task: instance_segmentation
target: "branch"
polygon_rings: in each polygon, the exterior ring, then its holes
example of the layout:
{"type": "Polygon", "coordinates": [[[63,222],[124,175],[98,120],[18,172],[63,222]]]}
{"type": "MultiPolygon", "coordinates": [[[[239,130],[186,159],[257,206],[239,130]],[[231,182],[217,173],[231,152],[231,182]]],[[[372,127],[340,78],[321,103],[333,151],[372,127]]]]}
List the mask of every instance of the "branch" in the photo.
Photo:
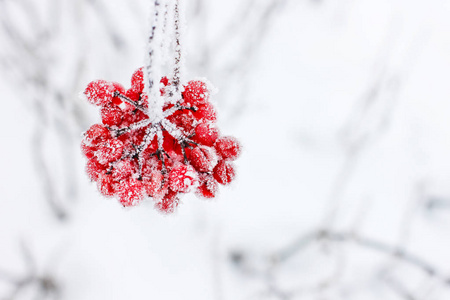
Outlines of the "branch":
{"type": "Polygon", "coordinates": [[[177,93],[179,92],[180,80],[180,71],[182,67],[182,52],[180,38],[180,19],[179,0],[175,0],[174,9],[174,18],[175,40],[175,61],[173,75],[172,83],[175,89],[176,94],[177,93]]]}
{"type": "Polygon", "coordinates": [[[7,296],[1,299],[10,300],[19,299],[22,293],[31,287],[35,287],[35,299],[47,299],[48,296],[51,299],[59,299],[61,290],[57,280],[49,274],[38,274],[34,258],[26,244],[22,242],[21,247],[23,258],[27,268],[27,273],[22,276],[15,276],[8,272],[0,270],[0,278],[13,286],[12,291],[7,296]]]}
{"type": "Polygon", "coordinates": [[[361,236],[347,232],[335,232],[327,230],[318,230],[320,231],[313,232],[302,237],[276,255],[272,257],[273,261],[276,263],[284,262],[295,254],[316,241],[325,240],[342,243],[351,243],[359,247],[375,251],[375,252],[396,258],[405,263],[425,273],[425,274],[438,280],[443,284],[450,287],[450,277],[445,276],[432,265],[425,260],[401,247],[393,246],[377,240],[361,236]]]}
{"type": "Polygon", "coordinates": [[[153,65],[155,51],[153,46],[154,44],[155,37],[157,25],[159,17],[159,8],[160,4],[159,0],[155,0],[154,4],[155,10],[154,18],[152,23],[149,37],[148,42],[148,62],[145,67],[147,74],[147,86],[146,84],[147,89],[147,93],[149,97],[150,97],[154,84],[155,80],[159,80],[154,78],[153,65]]]}
{"type": "Polygon", "coordinates": [[[146,114],[148,114],[148,109],[141,105],[137,102],[132,100],[126,96],[122,94],[121,93],[116,91],[114,94],[114,97],[118,97],[122,100],[132,105],[137,109],[140,110],[146,114]]]}
{"type": "Polygon", "coordinates": [[[114,137],[117,137],[126,133],[131,132],[129,131],[140,129],[149,125],[150,123],[151,125],[151,120],[149,119],[145,119],[136,123],[131,124],[130,126],[118,129],[111,129],[110,127],[110,130],[113,134],[114,137]]]}

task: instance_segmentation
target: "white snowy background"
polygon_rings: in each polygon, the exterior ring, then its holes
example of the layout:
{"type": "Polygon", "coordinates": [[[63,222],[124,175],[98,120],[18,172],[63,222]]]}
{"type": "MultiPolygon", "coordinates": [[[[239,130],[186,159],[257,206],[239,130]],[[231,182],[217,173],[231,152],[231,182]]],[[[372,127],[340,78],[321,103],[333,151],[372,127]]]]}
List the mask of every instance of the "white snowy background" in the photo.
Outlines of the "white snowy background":
{"type": "Polygon", "coordinates": [[[240,300],[261,299],[368,300],[373,299],[450,300],[450,2],[446,0],[182,0],[186,8],[186,44],[188,77],[207,77],[219,90],[214,99],[222,132],[240,138],[244,150],[238,161],[238,177],[211,202],[186,195],[176,214],[164,217],[148,203],[126,210],[117,201],[103,198],[84,173],[85,162],[79,149],[82,131],[100,120],[98,110],[79,97],[88,82],[99,78],[128,84],[133,71],[144,63],[150,1],[138,0],[0,0],[0,89],[1,93],[0,204],[0,299],[61,299],[68,300],[153,299],[240,300]]]}

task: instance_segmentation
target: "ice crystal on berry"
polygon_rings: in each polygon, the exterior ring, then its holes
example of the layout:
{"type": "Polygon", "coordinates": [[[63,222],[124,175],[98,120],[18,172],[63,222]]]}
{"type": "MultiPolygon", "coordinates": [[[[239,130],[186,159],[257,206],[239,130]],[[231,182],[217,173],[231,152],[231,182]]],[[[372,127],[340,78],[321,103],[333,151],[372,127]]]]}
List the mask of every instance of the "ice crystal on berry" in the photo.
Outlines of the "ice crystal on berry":
{"type": "Polygon", "coordinates": [[[210,100],[210,86],[204,81],[198,80],[188,81],[177,94],[167,77],[162,77],[158,90],[164,103],[161,116],[152,113],[154,100],[145,90],[143,68],[139,68],[132,76],[130,89],[126,90],[121,84],[99,80],[89,83],[84,93],[89,102],[100,107],[102,124],[94,124],[85,133],[81,145],[82,152],[87,159],[86,171],[90,179],[96,182],[98,189],[103,195],[116,197],[123,206],[135,206],[146,197],[153,199],[157,209],[167,213],[173,212],[178,205],[183,194],[193,192],[204,198],[212,198],[216,196],[219,184],[227,185],[235,178],[235,169],[231,162],[239,156],[241,146],[234,137],[221,136],[216,124],[216,112],[210,100]]]}

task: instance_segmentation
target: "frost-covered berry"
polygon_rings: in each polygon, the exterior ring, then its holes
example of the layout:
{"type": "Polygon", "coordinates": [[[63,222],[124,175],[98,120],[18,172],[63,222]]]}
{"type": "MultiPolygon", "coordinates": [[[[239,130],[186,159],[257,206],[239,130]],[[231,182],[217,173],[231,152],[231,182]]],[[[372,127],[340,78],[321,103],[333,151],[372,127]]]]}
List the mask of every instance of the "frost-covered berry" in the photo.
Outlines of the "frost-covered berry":
{"type": "Polygon", "coordinates": [[[122,104],[123,102],[121,98],[116,95],[116,93],[124,95],[126,91],[126,90],[121,84],[116,82],[112,82],[115,97],[112,98],[111,103],[118,106],[122,104]]]}
{"type": "Polygon", "coordinates": [[[191,134],[195,128],[196,122],[195,118],[192,112],[190,111],[180,111],[176,113],[175,113],[167,119],[170,121],[185,132],[187,134],[191,134]]]}
{"type": "Polygon", "coordinates": [[[202,120],[208,120],[212,122],[215,122],[217,118],[216,111],[213,105],[209,102],[207,102],[207,103],[198,107],[197,108],[197,112],[196,110],[193,114],[196,119],[201,121],[202,120]]]}
{"type": "Polygon", "coordinates": [[[94,157],[93,159],[89,159],[86,165],[86,173],[87,173],[90,180],[95,181],[98,179],[100,174],[104,173],[106,169],[105,166],[101,165],[94,157]]]}
{"type": "Polygon", "coordinates": [[[225,159],[234,160],[239,156],[241,151],[241,147],[240,144],[236,138],[229,136],[218,138],[215,144],[215,148],[217,153],[221,158],[225,159]]]}
{"type": "Polygon", "coordinates": [[[101,108],[101,112],[102,122],[104,125],[111,126],[119,126],[122,121],[123,116],[123,112],[122,111],[118,106],[112,105],[106,105],[101,108]]]}
{"type": "Polygon", "coordinates": [[[123,150],[124,148],[124,144],[119,140],[114,139],[110,139],[100,144],[98,150],[94,153],[97,158],[100,164],[105,164],[119,159],[122,155],[123,150]]]}
{"type": "Polygon", "coordinates": [[[199,147],[195,147],[190,153],[190,160],[191,164],[197,171],[202,172],[208,172],[212,171],[214,167],[217,163],[217,157],[213,149],[209,147],[201,146],[199,147]]]}
{"type": "Polygon", "coordinates": [[[235,175],[235,171],[234,166],[231,162],[223,160],[221,160],[216,166],[213,171],[213,175],[217,182],[223,185],[227,185],[228,184],[234,179],[235,175]]]}
{"type": "Polygon", "coordinates": [[[115,182],[113,180],[112,176],[107,174],[101,174],[98,179],[97,182],[98,189],[103,195],[108,196],[113,196],[115,192],[114,187],[115,182]]]}
{"type": "Polygon", "coordinates": [[[165,86],[166,86],[170,85],[168,77],[165,76],[161,78],[160,83],[161,83],[165,86]]]}
{"type": "Polygon", "coordinates": [[[157,170],[153,170],[147,175],[143,177],[142,181],[147,195],[156,199],[159,199],[163,197],[167,192],[167,184],[165,184],[164,180],[164,176],[161,172],[157,170]]]}
{"type": "Polygon", "coordinates": [[[188,82],[182,94],[184,99],[185,104],[189,104],[192,106],[199,106],[204,104],[208,102],[209,96],[209,92],[207,88],[206,83],[203,82],[198,80],[194,80],[188,82]]]}
{"type": "Polygon", "coordinates": [[[117,188],[120,203],[124,206],[132,206],[136,205],[143,199],[144,195],[144,191],[142,183],[138,179],[131,178],[120,182],[117,188]]]}
{"type": "Polygon", "coordinates": [[[191,187],[197,185],[198,181],[197,177],[197,173],[195,171],[192,167],[187,165],[182,164],[173,168],[169,174],[169,186],[172,191],[185,193],[189,192],[191,187]]]}
{"type": "Polygon", "coordinates": [[[85,140],[83,140],[81,144],[81,150],[84,155],[89,159],[93,158],[94,157],[94,153],[96,149],[95,147],[88,146],[85,140]]]}
{"type": "Polygon", "coordinates": [[[214,198],[218,190],[218,184],[216,180],[210,175],[206,175],[208,176],[202,176],[200,180],[200,183],[197,189],[196,194],[204,198],[214,198]]]}
{"type": "Polygon", "coordinates": [[[160,211],[167,214],[172,213],[174,212],[178,205],[180,201],[177,192],[171,191],[169,189],[169,191],[161,200],[156,202],[155,207],[160,211]]]}
{"type": "Polygon", "coordinates": [[[97,80],[89,83],[87,87],[84,92],[88,100],[91,104],[98,105],[105,105],[111,102],[113,98],[115,89],[114,85],[110,82],[103,80],[97,80]]]}
{"type": "Polygon", "coordinates": [[[134,72],[131,79],[131,90],[135,92],[141,94],[144,89],[144,81],[143,68],[141,67],[134,72]]]}
{"type": "Polygon", "coordinates": [[[135,169],[134,163],[130,160],[128,159],[124,159],[119,161],[114,166],[112,172],[112,176],[114,180],[119,181],[130,177],[135,169]]]}
{"type": "Polygon", "coordinates": [[[87,146],[94,146],[101,142],[105,141],[107,139],[111,138],[111,135],[109,131],[105,126],[98,124],[94,124],[88,129],[84,135],[84,142],[85,142],[87,146]]]}
{"type": "Polygon", "coordinates": [[[195,134],[193,138],[194,141],[207,146],[213,146],[215,142],[219,136],[219,132],[218,130],[213,124],[209,123],[200,123],[195,129],[195,134]]]}
{"type": "MultiPolygon", "coordinates": [[[[125,96],[132,100],[133,101],[138,102],[142,94],[141,93],[136,91],[131,88],[125,92],[125,96]]],[[[130,105],[130,112],[133,108],[134,110],[134,107],[130,105]]]]}

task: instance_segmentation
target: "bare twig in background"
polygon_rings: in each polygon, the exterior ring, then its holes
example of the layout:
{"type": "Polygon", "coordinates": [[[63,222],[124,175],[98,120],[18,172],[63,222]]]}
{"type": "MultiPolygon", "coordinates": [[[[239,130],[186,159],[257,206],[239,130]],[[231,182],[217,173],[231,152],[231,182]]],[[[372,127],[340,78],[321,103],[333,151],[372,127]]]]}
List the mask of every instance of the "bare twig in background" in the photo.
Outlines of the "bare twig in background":
{"type": "Polygon", "coordinates": [[[380,69],[367,89],[357,102],[354,110],[342,128],[340,133],[344,146],[345,154],[344,161],[334,181],[330,194],[330,207],[324,217],[322,226],[333,226],[340,208],[341,199],[360,159],[369,146],[381,138],[386,132],[392,122],[402,86],[411,72],[421,50],[424,46],[424,36],[418,35],[409,48],[409,52],[405,56],[400,67],[396,68],[389,66],[389,54],[393,51],[394,43],[398,36],[390,34],[385,44],[379,60],[375,65],[380,69]]]}
{"type": "Polygon", "coordinates": [[[372,250],[385,255],[393,257],[422,271],[431,277],[433,277],[450,287],[450,277],[442,274],[437,268],[421,258],[398,246],[391,246],[382,242],[369,238],[346,232],[334,232],[326,230],[321,230],[306,235],[297,240],[296,242],[272,257],[273,261],[277,263],[283,262],[290,258],[295,253],[296,253],[313,242],[325,240],[342,243],[350,243],[356,246],[372,250]]]}
{"type": "Polygon", "coordinates": [[[20,246],[26,268],[26,273],[21,276],[17,276],[3,270],[0,270],[0,279],[12,286],[12,291],[6,296],[0,298],[3,300],[14,300],[19,298],[22,294],[31,290],[33,295],[36,297],[32,298],[41,300],[50,299],[58,300],[61,299],[61,289],[60,285],[50,273],[39,274],[36,262],[27,245],[23,241],[20,246]]]}
{"type": "Polygon", "coordinates": [[[450,209],[450,199],[438,197],[430,197],[426,202],[426,209],[431,210],[429,211],[441,209],[450,209]]]}
{"type": "Polygon", "coordinates": [[[193,15],[194,21],[199,22],[196,41],[198,55],[189,58],[194,59],[196,68],[202,73],[220,84],[221,93],[217,95],[219,104],[225,108],[226,118],[231,119],[239,118],[249,107],[247,102],[248,90],[249,72],[256,63],[257,53],[261,50],[266,37],[270,32],[270,28],[278,18],[282,17],[282,10],[286,8],[292,0],[242,1],[236,14],[211,41],[207,42],[205,38],[208,21],[207,0],[196,0],[193,15]],[[239,101],[231,101],[227,91],[236,90],[232,86],[238,87],[238,94],[233,97],[239,101]],[[234,45],[235,52],[232,56],[227,54],[227,50],[230,45],[234,45]],[[236,32],[241,33],[236,36],[236,32]]]}
{"type": "Polygon", "coordinates": [[[399,295],[402,299],[409,300],[416,300],[419,299],[415,297],[410,291],[406,289],[400,281],[396,279],[391,276],[383,276],[382,279],[393,292],[399,295]]]}
{"type": "MultiPolygon", "coordinates": [[[[261,278],[266,284],[266,289],[262,294],[272,293],[270,291],[276,291],[280,299],[288,299],[299,293],[309,292],[310,293],[319,293],[325,288],[330,288],[329,284],[334,284],[341,275],[333,276],[328,280],[323,281],[308,290],[304,288],[292,290],[284,290],[279,288],[271,278],[273,278],[275,270],[283,265],[288,265],[292,257],[296,256],[305,251],[309,247],[320,244],[325,241],[356,247],[365,250],[371,251],[375,254],[394,259],[399,262],[414,268],[420,271],[431,279],[435,280],[443,286],[450,288],[450,276],[443,274],[438,267],[409,251],[401,246],[394,246],[375,239],[359,235],[353,232],[340,232],[325,230],[311,232],[300,237],[294,242],[275,254],[268,256],[265,261],[266,267],[259,267],[249,264],[248,258],[252,256],[252,253],[238,252],[232,252],[230,258],[234,265],[242,272],[253,277],[261,278]]],[[[392,276],[389,277],[383,276],[383,281],[392,289],[406,299],[418,299],[413,295],[407,291],[400,282],[394,280],[392,276]]],[[[338,271],[342,269],[342,265],[336,269],[338,271]]]]}

